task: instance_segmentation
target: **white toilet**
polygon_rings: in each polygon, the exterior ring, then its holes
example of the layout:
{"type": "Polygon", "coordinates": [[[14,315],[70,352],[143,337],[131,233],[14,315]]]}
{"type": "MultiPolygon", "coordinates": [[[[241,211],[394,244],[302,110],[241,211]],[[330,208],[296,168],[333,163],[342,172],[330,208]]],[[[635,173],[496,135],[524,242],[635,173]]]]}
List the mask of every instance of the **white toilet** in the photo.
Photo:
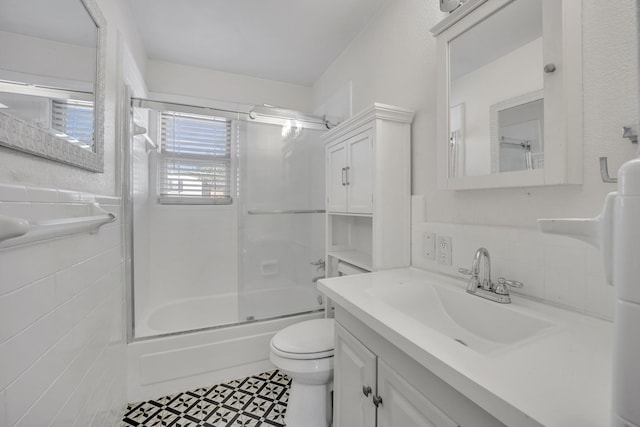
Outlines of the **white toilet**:
{"type": "Polygon", "coordinates": [[[328,387],[331,383],[333,376],[334,335],[334,319],[314,319],[289,326],[275,334],[271,341],[270,361],[279,369],[292,378],[292,383],[285,418],[285,424],[289,427],[328,427],[328,410],[327,406],[328,387]]]}

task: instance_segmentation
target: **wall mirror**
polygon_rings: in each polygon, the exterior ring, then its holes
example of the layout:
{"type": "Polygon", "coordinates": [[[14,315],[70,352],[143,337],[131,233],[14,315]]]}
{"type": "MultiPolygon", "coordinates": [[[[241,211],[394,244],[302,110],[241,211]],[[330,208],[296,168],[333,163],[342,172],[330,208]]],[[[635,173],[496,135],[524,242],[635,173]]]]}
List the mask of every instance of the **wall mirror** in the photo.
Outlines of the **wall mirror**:
{"type": "Polygon", "coordinates": [[[0,145],[95,172],[103,172],[104,140],[104,69],[105,63],[106,23],[94,0],[9,0],[0,3],[0,69],[0,145]]]}
{"type": "Polygon", "coordinates": [[[438,62],[438,187],[445,189],[473,189],[582,183],[582,83],[581,2],[566,0],[470,0],[431,30],[437,38],[438,62]]]}

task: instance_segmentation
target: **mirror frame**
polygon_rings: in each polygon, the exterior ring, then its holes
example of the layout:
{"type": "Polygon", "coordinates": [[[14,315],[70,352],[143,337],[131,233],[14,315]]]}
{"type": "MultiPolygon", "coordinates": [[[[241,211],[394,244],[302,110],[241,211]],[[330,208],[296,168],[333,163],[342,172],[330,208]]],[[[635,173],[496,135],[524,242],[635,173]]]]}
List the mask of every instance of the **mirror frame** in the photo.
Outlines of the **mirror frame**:
{"type": "Polygon", "coordinates": [[[73,144],[23,120],[3,112],[0,109],[0,145],[23,152],[95,172],[104,172],[104,131],[105,97],[106,45],[106,22],[95,0],[77,0],[82,3],[97,27],[96,66],[96,72],[94,88],[94,151],[87,150],[73,144]]]}
{"type": "Polygon", "coordinates": [[[545,121],[544,138],[545,169],[508,172],[474,176],[449,177],[449,109],[450,65],[449,42],[514,1],[527,0],[470,0],[431,29],[432,34],[437,37],[437,122],[438,188],[442,190],[457,190],[522,187],[569,184],[581,184],[583,177],[582,56],[582,1],[568,0],[543,0],[543,64],[554,63],[557,71],[544,75],[544,113],[545,121]]]}

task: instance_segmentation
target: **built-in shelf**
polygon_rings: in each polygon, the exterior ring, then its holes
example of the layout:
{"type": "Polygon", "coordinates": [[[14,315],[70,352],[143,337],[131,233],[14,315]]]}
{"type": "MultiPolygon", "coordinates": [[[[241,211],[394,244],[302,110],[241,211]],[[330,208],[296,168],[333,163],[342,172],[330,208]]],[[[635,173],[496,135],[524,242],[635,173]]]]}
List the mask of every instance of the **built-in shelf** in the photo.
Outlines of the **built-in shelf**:
{"type": "Polygon", "coordinates": [[[31,221],[23,218],[0,215],[0,248],[4,248],[28,243],[81,233],[96,233],[100,227],[108,223],[115,221],[116,217],[113,213],[108,212],[103,209],[96,203],[89,204],[89,211],[90,215],[86,216],[46,220],[31,221]]]}
{"type": "Polygon", "coordinates": [[[368,271],[373,271],[372,262],[372,255],[367,253],[355,250],[342,250],[340,251],[332,251],[328,252],[328,256],[330,256],[368,271]]]}

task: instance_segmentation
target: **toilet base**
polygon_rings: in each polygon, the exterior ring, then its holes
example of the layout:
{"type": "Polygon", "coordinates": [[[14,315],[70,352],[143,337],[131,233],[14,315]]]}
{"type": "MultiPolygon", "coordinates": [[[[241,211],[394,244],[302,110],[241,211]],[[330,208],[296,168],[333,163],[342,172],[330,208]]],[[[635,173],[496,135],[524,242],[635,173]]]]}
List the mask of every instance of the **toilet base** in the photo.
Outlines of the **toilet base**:
{"type": "Polygon", "coordinates": [[[293,380],[291,386],[287,408],[285,415],[285,425],[288,427],[326,427],[330,424],[327,418],[327,384],[312,385],[300,383],[293,380]]]}

